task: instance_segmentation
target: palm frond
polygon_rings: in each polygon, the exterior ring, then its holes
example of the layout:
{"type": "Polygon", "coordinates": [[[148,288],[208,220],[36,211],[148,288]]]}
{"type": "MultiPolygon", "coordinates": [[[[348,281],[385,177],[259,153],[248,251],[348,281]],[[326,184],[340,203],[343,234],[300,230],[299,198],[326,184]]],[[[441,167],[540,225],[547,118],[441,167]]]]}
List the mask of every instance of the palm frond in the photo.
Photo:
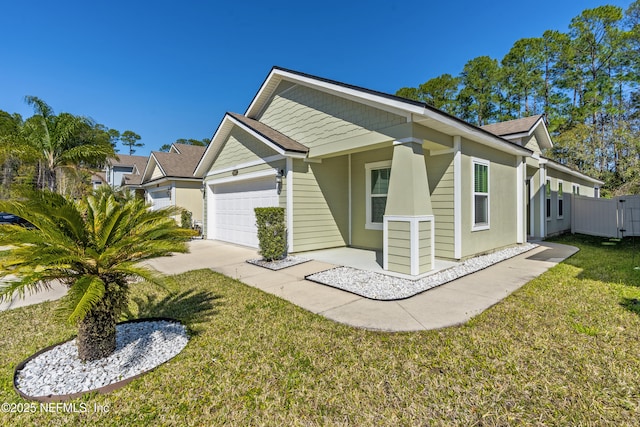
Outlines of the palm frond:
{"type": "Polygon", "coordinates": [[[95,276],[85,276],[78,279],[70,288],[66,297],[61,306],[62,311],[69,313],[68,318],[69,323],[75,323],[83,319],[92,308],[104,297],[106,288],[103,280],[95,276]]]}

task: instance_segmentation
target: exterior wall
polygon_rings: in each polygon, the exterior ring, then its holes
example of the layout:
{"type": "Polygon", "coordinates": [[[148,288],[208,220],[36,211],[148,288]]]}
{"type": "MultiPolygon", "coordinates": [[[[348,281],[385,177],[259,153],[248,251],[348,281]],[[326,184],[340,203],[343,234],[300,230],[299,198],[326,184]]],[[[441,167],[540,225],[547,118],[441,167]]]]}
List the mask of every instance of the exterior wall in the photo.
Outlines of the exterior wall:
{"type": "MultiPolygon", "coordinates": [[[[203,235],[206,236],[210,235],[208,228],[208,217],[211,201],[213,196],[210,186],[211,181],[224,178],[230,179],[234,178],[241,179],[250,174],[271,170],[285,171],[285,158],[268,161],[270,162],[256,164],[237,169],[237,175],[233,176],[233,170],[225,170],[238,164],[261,161],[264,160],[254,153],[266,154],[267,157],[277,154],[265,145],[265,149],[272,151],[261,151],[260,145],[264,146],[264,144],[238,128],[238,132],[232,131],[221,151],[213,162],[210,171],[215,172],[206,176],[204,180],[205,192],[202,209],[203,227],[203,235]],[[243,143],[246,143],[249,148],[244,148],[243,143]],[[216,169],[224,172],[215,173],[216,169]]],[[[286,183],[283,179],[283,186],[280,198],[280,202],[281,206],[286,208],[286,183]]]]}
{"type": "Polygon", "coordinates": [[[455,259],[454,249],[454,177],[453,154],[432,155],[428,154],[425,156],[433,214],[435,218],[435,256],[440,258],[451,259],[455,259]]]}
{"type": "Polygon", "coordinates": [[[110,185],[114,188],[121,186],[122,180],[124,175],[132,173],[134,167],[130,166],[113,166],[110,172],[107,176],[111,175],[110,178],[111,178],[110,185]]]}
{"type": "MultiPolygon", "coordinates": [[[[319,163],[307,163],[297,159],[293,159],[293,250],[297,252],[342,246],[347,245],[348,238],[348,156],[326,159],[319,163]]],[[[286,209],[286,197],[284,203],[286,209]]]]}
{"type": "Polygon", "coordinates": [[[522,145],[526,148],[533,151],[533,152],[537,154],[541,154],[541,150],[536,138],[535,135],[531,135],[531,136],[524,140],[522,145]]]}
{"type": "Polygon", "coordinates": [[[462,145],[461,171],[462,191],[462,248],[461,255],[463,259],[479,254],[491,252],[517,243],[517,195],[516,156],[498,151],[464,139],[462,145]],[[476,158],[489,161],[489,228],[485,230],[472,231],[473,221],[472,215],[473,191],[473,175],[472,158],[476,158]]]}
{"type": "Polygon", "coordinates": [[[201,182],[175,182],[175,205],[185,209],[192,213],[192,219],[195,221],[203,221],[203,197],[201,189],[201,182]]]}
{"type": "Polygon", "coordinates": [[[257,161],[263,158],[272,156],[278,153],[245,131],[235,126],[231,132],[222,149],[214,161],[212,170],[218,170],[249,162],[257,161]]]}
{"type": "Polygon", "coordinates": [[[160,168],[159,168],[157,164],[154,164],[151,177],[150,177],[149,181],[160,178],[164,176],[160,168]]]}
{"type": "Polygon", "coordinates": [[[383,234],[382,230],[370,230],[365,228],[366,220],[366,187],[365,189],[366,175],[365,164],[368,163],[391,160],[393,155],[393,149],[390,143],[388,148],[385,148],[352,154],[351,157],[351,170],[352,228],[351,245],[355,247],[380,250],[383,248],[383,234]]]}
{"type": "Polygon", "coordinates": [[[406,274],[411,274],[411,264],[410,223],[406,221],[388,221],[388,231],[389,235],[388,240],[388,270],[395,272],[406,274]]]}
{"type": "Polygon", "coordinates": [[[279,91],[272,99],[258,119],[265,124],[310,148],[318,147],[323,145],[364,135],[370,132],[401,124],[406,123],[406,118],[356,102],[300,85],[295,85],[279,91]]]}
{"type": "Polygon", "coordinates": [[[546,224],[546,236],[550,236],[570,231],[571,229],[571,220],[572,202],[571,197],[574,183],[580,186],[580,196],[594,197],[594,185],[569,174],[556,170],[548,166],[546,168],[547,179],[551,181],[551,218],[545,218],[546,224]],[[562,218],[559,218],[558,211],[559,208],[558,203],[558,190],[560,181],[563,185],[563,213],[562,218]]]}

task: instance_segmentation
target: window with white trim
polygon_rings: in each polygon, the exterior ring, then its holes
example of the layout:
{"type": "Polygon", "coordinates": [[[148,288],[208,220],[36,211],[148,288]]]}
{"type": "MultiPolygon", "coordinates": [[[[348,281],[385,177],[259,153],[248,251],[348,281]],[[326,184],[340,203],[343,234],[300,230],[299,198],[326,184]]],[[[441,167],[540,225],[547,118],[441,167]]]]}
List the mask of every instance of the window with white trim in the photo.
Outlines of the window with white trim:
{"type": "Polygon", "coordinates": [[[387,198],[390,178],[391,161],[385,161],[381,162],[369,163],[365,165],[366,175],[366,217],[365,228],[369,229],[382,230],[383,226],[383,219],[386,207],[387,198]]]}
{"type": "Polygon", "coordinates": [[[580,185],[578,184],[572,184],[572,191],[574,195],[580,195],[580,185]]]}
{"type": "Polygon", "coordinates": [[[490,164],[489,161],[478,159],[472,159],[473,177],[472,208],[472,231],[489,229],[490,225],[489,214],[489,168],[490,164]]]}
{"type": "Polygon", "coordinates": [[[551,180],[547,178],[545,186],[546,206],[546,219],[549,220],[551,219],[551,180]]]}
{"type": "Polygon", "coordinates": [[[562,181],[558,181],[557,200],[557,219],[563,219],[563,183],[562,181]]]}

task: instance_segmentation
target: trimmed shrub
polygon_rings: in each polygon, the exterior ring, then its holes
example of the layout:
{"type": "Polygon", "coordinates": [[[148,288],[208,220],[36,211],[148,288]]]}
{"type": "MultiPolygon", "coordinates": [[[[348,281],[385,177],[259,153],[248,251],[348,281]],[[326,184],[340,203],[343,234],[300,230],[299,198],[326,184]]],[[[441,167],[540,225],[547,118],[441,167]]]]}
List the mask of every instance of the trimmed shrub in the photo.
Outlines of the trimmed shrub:
{"type": "Polygon", "coordinates": [[[192,214],[190,211],[186,210],[182,210],[181,215],[181,228],[191,229],[192,227],[192,214]]]}
{"type": "Polygon", "coordinates": [[[259,243],[260,253],[264,260],[269,261],[279,260],[285,258],[287,254],[286,229],[284,215],[284,208],[276,207],[267,207],[265,208],[254,208],[256,219],[257,230],[259,243]]]}

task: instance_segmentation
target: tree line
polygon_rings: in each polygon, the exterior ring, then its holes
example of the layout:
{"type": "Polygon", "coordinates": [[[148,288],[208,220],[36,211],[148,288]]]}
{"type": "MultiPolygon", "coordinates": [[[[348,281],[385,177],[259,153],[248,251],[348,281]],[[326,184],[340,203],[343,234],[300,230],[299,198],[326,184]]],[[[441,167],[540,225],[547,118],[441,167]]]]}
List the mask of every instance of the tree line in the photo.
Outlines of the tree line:
{"type": "Polygon", "coordinates": [[[640,79],[640,0],[636,0],[625,10],[617,6],[607,5],[585,10],[570,21],[567,32],[547,30],[540,37],[519,39],[500,61],[487,55],[468,60],[458,76],[444,74],[430,79],[417,87],[402,87],[395,95],[424,102],[479,126],[544,113],[555,147],[544,155],[603,181],[605,194],[640,194],[640,92],[637,87],[640,79]]]}

